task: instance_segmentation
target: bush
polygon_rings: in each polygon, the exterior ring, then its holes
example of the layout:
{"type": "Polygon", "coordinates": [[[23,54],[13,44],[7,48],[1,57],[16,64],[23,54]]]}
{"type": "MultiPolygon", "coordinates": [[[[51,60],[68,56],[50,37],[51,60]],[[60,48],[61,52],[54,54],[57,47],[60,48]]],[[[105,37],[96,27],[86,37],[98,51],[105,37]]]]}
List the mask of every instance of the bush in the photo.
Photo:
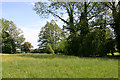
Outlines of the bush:
{"type": "Polygon", "coordinates": [[[58,51],[56,52],[62,53],[66,53],[67,40],[65,39],[61,40],[61,41],[57,46],[56,50],[58,51]]]}
{"type": "Polygon", "coordinates": [[[33,49],[29,52],[34,53],[40,53],[40,49],[33,49]]]}

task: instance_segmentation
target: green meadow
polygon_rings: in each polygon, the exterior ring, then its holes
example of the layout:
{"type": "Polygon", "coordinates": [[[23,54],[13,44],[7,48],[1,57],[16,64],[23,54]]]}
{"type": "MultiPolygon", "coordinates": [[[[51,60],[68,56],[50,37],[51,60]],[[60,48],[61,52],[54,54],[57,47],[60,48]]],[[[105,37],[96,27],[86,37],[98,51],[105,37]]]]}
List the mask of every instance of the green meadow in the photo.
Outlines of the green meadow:
{"type": "Polygon", "coordinates": [[[72,56],[47,54],[13,54],[9,55],[9,54],[7,55],[1,55],[2,57],[2,78],[118,78],[118,59],[110,58],[105,58],[107,57],[102,58],[98,58],[94,57],[95,58],[85,57],[80,57],[72,56]]]}

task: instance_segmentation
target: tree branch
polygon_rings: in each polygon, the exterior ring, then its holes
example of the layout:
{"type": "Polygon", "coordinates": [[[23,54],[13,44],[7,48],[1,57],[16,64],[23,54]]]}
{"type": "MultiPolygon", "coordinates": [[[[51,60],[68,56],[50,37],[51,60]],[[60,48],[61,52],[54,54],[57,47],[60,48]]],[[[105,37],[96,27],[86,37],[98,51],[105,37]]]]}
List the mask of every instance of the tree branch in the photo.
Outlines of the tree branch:
{"type": "Polygon", "coordinates": [[[96,12],[96,14],[92,16],[87,20],[89,20],[96,16],[100,14],[101,13],[97,14],[96,12]]]}
{"type": "Polygon", "coordinates": [[[90,1],[87,5],[87,7],[88,7],[91,2],[90,1]]]}
{"type": "Polygon", "coordinates": [[[109,6],[110,5],[105,4],[105,6],[106,6],[112,10],[114,9],[109,6]]]}
{"type": "Polygon", "coordinates": [[[67,24],[68,24],[68,22],[64,20],[64,19],[50,11],[51,10],[48,10],[50,13],[57,17],[61,20],[67,24]]]}
{"type": "Polygon", "coordinates": [[[92,7],[87,13],[88,14],[94,7],[97,3],[95,3],[92,7]]]}

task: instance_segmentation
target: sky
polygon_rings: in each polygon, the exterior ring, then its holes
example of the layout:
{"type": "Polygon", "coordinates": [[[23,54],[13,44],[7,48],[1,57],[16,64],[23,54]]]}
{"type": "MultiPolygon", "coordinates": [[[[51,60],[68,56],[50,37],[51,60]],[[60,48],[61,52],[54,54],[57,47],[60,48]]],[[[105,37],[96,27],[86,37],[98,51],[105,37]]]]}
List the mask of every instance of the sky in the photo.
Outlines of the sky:
{"type": "MultiPolygon", "coordinates": [[[[46,23],[48,20],[49,22],[53,19],[55,18],[52,16],[51,15],[48,19],[42,18],[37,14],[36,13],[33,9],[34,3],[32,2],[2,2],[2,18],[9,20],[14,22],[18,28],[22,29],[24,36],[26,39],[25,41],[30,42],[33,46],[34,48],[38,48],[38,46],[36,46],[40,43],[37,42],[39,38],[38,39],[38,35],[40,31],[41,27],[43,27],[46,23]]],[[[62,23],[59,19],[56,23],[62,28],[63,23],[62,23]]],[[[64,16],[63,16],[64,18],[66,17],[64,16]]]]}

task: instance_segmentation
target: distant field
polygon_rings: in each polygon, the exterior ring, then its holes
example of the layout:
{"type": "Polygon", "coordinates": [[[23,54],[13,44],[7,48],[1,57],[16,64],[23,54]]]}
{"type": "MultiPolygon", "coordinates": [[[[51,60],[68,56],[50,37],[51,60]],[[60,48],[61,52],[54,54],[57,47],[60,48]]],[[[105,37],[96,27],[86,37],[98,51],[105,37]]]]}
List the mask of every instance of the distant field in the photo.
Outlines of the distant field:
{"type": "Polygon", "coordinates": [[[99,58],[81,58],[73,56],[58,55],[40,54],[14,54],[10,55],[2,55],[2,77],[5,78],[118,78],[118,61],[117,59],[99,58]]]}

